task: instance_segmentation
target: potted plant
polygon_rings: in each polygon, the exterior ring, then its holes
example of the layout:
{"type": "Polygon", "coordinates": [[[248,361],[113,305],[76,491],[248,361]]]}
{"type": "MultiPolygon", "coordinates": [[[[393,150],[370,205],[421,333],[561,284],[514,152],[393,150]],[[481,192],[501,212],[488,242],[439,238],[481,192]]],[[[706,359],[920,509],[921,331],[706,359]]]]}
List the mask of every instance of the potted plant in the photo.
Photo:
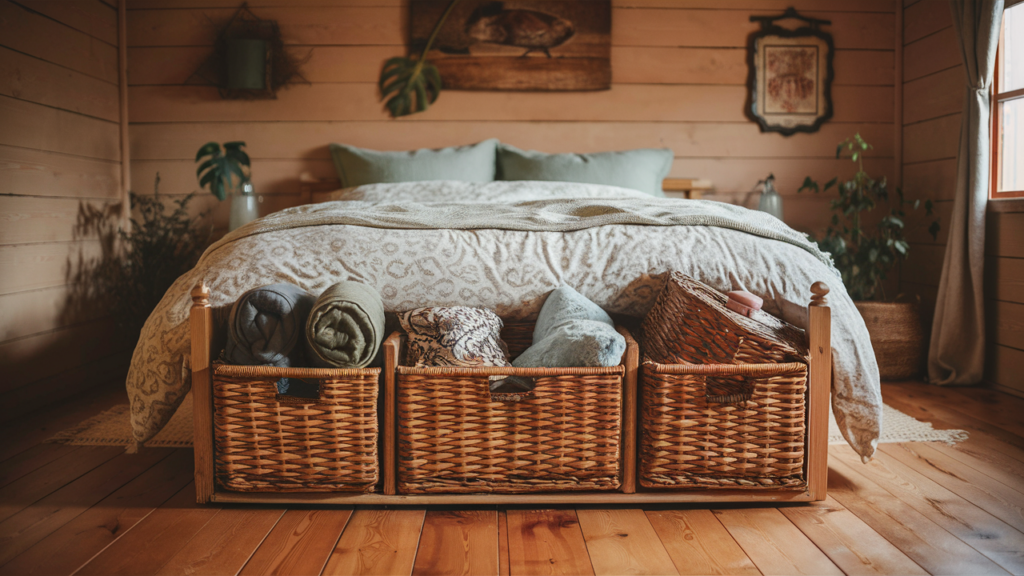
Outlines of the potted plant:
{"type": "MultiPolygon", "coordinates": [[[[825,192],[835,187],[838,197],[831,201],[832,218],[824,236],[816,241],[821,249],[831,254],[849,293],[865,321],[871,337],[882,380],[907,379],[918,375],[924,362],[925,336],[921,324],[918,298],[907,299],[902,294],[888,302],[884,291],[883,282],[896,263],[908,257],[910,246],[905,237],[906,208],[917,210],[921,201],[907,201],[901,189],[897,188],[894,197],[889,194],[885,178],[876,181],[863,170],[863,158],[873,147],[857,135],[838,144],[835,157],[842,158],[846,153],[859,169],[850,180],[841,182],[835,177],[822,188],[808,176],[798,191],[811,190],[816,193],[825,192]]],[[[939,230],[939,223],[933,220],[928,230],[935,239],[939,230]]],[[[933,213],[932,201],[925,201],[924,206],[927,217],[933,213]]]]}
{"type": "Polygon", "coordinates": [[[231,202],[229,221],[229,230],[233,230],[258,218],[257,198],[253,193],[251,181],[250,159],[244,150],[245,142],[236,141],[224,143],[223,148],[216,142],[208,142],[198,150],[195,161],[200,164],[196,171],[200,186],[206,187],[222,202],[230,192],[231,202]]]}

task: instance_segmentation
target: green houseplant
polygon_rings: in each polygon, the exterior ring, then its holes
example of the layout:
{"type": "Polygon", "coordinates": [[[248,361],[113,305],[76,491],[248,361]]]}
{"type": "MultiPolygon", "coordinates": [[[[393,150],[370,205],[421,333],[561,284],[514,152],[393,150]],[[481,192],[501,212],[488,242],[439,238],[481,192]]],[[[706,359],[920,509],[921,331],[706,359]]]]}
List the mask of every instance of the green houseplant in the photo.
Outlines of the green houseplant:
{"type": "MultiPolygon", "coordinates": [[[[857,165],[857,171],[851,179],[840,182],[837,176],[821,187],[810,176],[805,179],[798,193],[808,190],[818,194],[836,188],[836,196],[829,205],[833,214],[824,236],[816,240],[821,249],[831,254],[845,286],[867,324],[883,379],[904,379],[916,376],[923,364],[924,350],[924,332],[921,326],[918,299],[903,301],[902,295],[891,302],[886,301],[883,282],[897,262],[905,260],[909,256],[910,245],[906,238],[907,211],[920,209],[920,200],[908,201],[899,187],[891,196],[885,178],[878,180],[870,176],[863,168],[864,157],[873,147],[857,134],[837,145],[836,158],[847,157],[857,165]]],[[[935,239],[939,230],[939,222],[933,220],[928,230],[935,239]]],[[[924,202],[926,217],[934,214],[931,200],[924,202]]]]}
{"type": "Polygon", "coordinates": [[[442,81],[437,67],[425,59],[445,21],[459,0],[451,1],[436,24],[418,57],[394,57],[387,60],[384,65],[379,80],[379,86],[382,100],[386,100],[386,106],[393,118],[424,111],[437,99],[442,88],[442,81]]]}
{"type": "Polygon", "coordinates": [[[98,209],[91,204],[82,204],[75,229],[76,237],[98,238],[101,250],[100,255],[90,259],[80,258],[78,263],[69,262],[68,281],[73,288],[62,313],[67,321],[80,320],[83,313],[94,315],[96,310],[102,310],[114,317],[119,337],[130,343],[136,339],[144,323],[174,281],[194,266],[211,239],[212,227],[203,223],[206,211],[194,215],[190,205],[196,196],[195,192],[171,201],[159,192],[160,176],[157,172],[153,196],[130,193],[131,217],[126,226],[121,223],[117,213],[98,209]]]}
{"type": "Polygon", "coordinates": [[[257,198],[252,192],[250,158],[244,150],[245,142],[235,141],[225,143],[222,148],[217,142],[208,142],[197,151],[195,162],[199,164],[196,171],[200,186],[204,188],[208,187],[211,193],[222,201],[231,193],[231,209],[229,219],[229,231],[258,218],[257,198]]]}

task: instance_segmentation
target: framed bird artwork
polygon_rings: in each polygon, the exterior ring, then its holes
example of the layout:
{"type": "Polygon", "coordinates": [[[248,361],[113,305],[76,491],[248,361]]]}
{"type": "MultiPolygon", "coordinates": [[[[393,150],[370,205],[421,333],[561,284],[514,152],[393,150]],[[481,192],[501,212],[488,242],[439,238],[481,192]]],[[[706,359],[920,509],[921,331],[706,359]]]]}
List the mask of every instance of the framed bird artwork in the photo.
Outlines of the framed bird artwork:
{"type": "MultiPolygon", "coordinates": [[[[441,26],[426,58],[438,67],[444,89],[573,91],[610,89],[611,80],[611,0],[459,0],[441,26]]],[[[410,54],[419,54],[451,0],[411,0],[410,54]]]]}

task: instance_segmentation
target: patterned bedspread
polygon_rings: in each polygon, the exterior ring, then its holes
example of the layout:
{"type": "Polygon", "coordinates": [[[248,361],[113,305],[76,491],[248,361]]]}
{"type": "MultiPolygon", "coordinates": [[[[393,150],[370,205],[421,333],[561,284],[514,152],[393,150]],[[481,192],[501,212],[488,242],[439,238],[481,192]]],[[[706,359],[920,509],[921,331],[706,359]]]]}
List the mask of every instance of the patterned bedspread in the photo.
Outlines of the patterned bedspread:
{"type": "Polygon", "coordinates": [[[490,308],[506,319],[534,318],[549,292],[564,281],[609,311],[642,317],[651,306],[669,270],[679,270],[721,290],[746,290],[765,298],[765,310],[799,326],[805,326],[810,284],[823,279],[832,289],[834,371],[832,403],[838,424],[851,446],[867,459],[873,454],[881,425],[881,399],[878,373],[867,330],[827,256],[800,235],[767,215],[720,203],[655,198],[621,188],[580,184],[529,182],[462,183],[458,182],[422,182],[359,187],[335,193],[336,201],[284,210],[235,231],[209,248],[195,268],[174,283],[146,323],[134,353],[127,381],[134,435],[140,444],[155,435],[167,422],[189,389],[189,290],[202,278],[210,286],[212,306],[227,307],[247,289],[276,282],[292,282],[316,295],[340,280],[357,280],[379,289],[389,312],[433,305],[470,305],[490,308]]]}

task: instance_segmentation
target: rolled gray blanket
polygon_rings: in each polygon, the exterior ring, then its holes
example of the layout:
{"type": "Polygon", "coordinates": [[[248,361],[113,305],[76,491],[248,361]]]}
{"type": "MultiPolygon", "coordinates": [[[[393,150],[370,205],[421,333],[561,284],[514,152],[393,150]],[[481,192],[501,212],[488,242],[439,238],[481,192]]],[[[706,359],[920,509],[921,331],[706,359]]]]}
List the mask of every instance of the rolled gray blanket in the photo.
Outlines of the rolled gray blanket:
{"type": "Polygon", "coordinates": [[[344,281],[331,286],[316,300],[306,325],[307,359],[315,366],[349,368],[360,368],[368,366],[375,360],[385,334],[385,316],[382,298],[376,290],[360,282],[344,281]]]}
{"type": "Polygon", "coordinates": [[[255,288],[243,294],[233,305],[228,319],[227,340],[224,355],[226,361],[235,364],[286,367],[303,365],[304,347],[300,345],[308,316],[316,300],[312,295],[297,286],[281,283],[255,288]]]}

